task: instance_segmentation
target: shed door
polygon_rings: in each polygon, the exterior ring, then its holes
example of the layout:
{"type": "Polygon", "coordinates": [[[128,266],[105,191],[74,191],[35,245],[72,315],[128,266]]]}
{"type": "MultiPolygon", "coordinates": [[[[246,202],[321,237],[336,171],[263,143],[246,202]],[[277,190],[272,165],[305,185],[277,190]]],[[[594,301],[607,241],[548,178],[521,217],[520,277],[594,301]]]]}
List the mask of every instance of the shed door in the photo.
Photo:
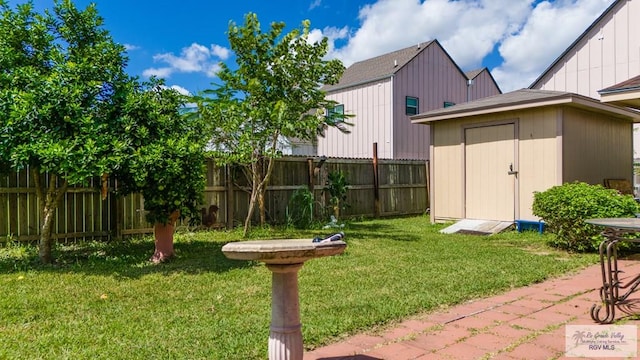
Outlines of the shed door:
{"type": "Polygon", "coordinates": [[[465,129],[465,204],[466,218],[475,219],[509,221],[514,221],[515,213],[515,183],[517,171],[515,160],[515,124],[510,124],[498,125],[465,129]]]}

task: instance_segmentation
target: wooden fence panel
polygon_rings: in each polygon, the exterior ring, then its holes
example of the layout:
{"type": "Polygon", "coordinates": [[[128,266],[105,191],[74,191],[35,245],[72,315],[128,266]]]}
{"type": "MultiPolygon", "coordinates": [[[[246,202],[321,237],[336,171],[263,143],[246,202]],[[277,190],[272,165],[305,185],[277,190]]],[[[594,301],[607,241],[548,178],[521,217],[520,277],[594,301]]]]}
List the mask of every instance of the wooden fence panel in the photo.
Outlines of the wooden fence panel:
{"type": "MultiPolygon", "coordinates": [[[[290,208],[289,199],[296,190],[309,186],[313,187],[316,200],[316,215],[327,218],[331,211],[327,207],[330,195],[325,191],[329,172],[343,170],[349,184],[347,198],[348,207],[341,212],[342,217],[361,216],[375,216],[373,163],[371,159],[327,159],[322,163],[319,158],[285,157],[276,161],[265,199],[268,222],[273,223],[286,223],[287,213],[296,210],[290,208]]],[[[88,185],[71,187],[58,208],[54,225],[54,237],[61,241],[77,239],[102,239],[152,233],[152,224],[146,223],[143,197],[139,194],[133,194],[123,197],[116,197],[113,191],[118,185],[110,180],[107,198],[103,200],[99,191],[100,179],[94,179],[88,185]]],[[[381,216],[403,215],[424,213],[428,206],[427,165],[421,161],[380,159],[378,163],[381,216]]],[[[40,227],[40,209],[32,179],[26,170],[0,178],[0,242],[10,238],[20,241],[38,240],[40,227]]],[[[217,224],[222,226],[229,221],[235,226],[243,224],[248,211],[250,196],[250,188],[242,171],[236,168],[228,172],[226,167],[216,167],[213,161],[208,161],[202,209],[206,214],[212,204],[217,207],[217,224]]],[[[256,222],[260,219],[257,207],[252,220],[256,222]]],[[[180,226],[188,226],[188,221],[183,221],[180,226]]],[[[48,184],[49,178],[45,176],[43,181],[48,184]]]]}

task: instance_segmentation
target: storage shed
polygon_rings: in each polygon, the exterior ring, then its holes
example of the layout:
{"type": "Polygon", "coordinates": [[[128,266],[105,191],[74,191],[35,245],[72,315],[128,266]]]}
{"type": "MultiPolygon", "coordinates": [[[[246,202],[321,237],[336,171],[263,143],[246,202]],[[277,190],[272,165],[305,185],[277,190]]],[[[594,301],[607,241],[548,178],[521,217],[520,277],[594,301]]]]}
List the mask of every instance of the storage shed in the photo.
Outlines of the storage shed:
{"type": "Polygon", "coordinates": [[[640,114],[624,108],[602,103],[594,99],[573,93],[539,90],[524,89],[415,115],[411,119],[415,123],[431,126],[430,165],[430,214],[432,222],[466,219],[495,220],[505,222],[520,220],[538,221],[532,213],[533,194],[563,183],[578,181],[600,185],[607,179],[621,179],[631,181],[633,173],[632,123],[640,121],[640,114]]]}

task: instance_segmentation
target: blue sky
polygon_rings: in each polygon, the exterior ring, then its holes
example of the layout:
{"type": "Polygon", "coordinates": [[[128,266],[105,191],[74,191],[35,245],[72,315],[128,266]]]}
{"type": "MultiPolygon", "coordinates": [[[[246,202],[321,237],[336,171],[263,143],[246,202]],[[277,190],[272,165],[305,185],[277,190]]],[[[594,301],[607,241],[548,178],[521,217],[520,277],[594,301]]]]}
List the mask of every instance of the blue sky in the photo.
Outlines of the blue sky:
{"type": "MultiPolygon", "coordinates": [[[[311,20],[312,37],[319,38],[326,35],[330,40],[331,50],[327,57],[341,59],[347,67],[354,62],[437,38],[464,71],[485,67],[489,68],[504,92],[527,86],[615,0],[608,0],[397,0],[246,0],[224,1],[200,0],[167,1],[159,0],[93,0],[114,40],[127,46],[129,59],[128,73],[144,78],[154,74],[165,79],[167,84],[185,92],[195,93],[211,87],[211,82],[217,82],[215,71],[219,62],[224,61],[232,66],[233,58],[226,35],[230,20],[242,25],[245,13],[252,12],[257,14],[265,33],[273,21],[286,22],[288,32],[306,19],[311,20]]],[[[51,8],[54,0],[34,0],[37,9],[51,8]]],[[[77,7],[84,8],[92,1],[86,0],[74,0],[77,7]]],[[[9,5],[25,2],[10,0],[9,5]]]]}

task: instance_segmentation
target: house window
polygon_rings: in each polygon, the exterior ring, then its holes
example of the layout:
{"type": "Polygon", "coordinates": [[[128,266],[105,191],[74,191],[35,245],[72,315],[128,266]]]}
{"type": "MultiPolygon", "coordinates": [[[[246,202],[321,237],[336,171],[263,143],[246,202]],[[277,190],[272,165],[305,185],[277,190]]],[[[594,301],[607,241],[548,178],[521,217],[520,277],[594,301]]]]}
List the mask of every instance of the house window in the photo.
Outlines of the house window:
{"type": "Polygon", "coordinates": [[[455,105],[457,103],[445,101],[443,105],[444,108],[450,107],[455,105]]]}
{"type": "Polygon", "coordinates": [[[338,105],[335,106],[335,107],[327,109],[327,116],[330,118],[334,116],[332,115],[344,115],[344,105],[342,104],[338,105]]]}
{"type": "Polygon", "coordinates": [[[414,115],[418,114],[418,109],[419,103],[418,98],[414,97],[407,96],[406,99],[406,115],[414,115]]]}

